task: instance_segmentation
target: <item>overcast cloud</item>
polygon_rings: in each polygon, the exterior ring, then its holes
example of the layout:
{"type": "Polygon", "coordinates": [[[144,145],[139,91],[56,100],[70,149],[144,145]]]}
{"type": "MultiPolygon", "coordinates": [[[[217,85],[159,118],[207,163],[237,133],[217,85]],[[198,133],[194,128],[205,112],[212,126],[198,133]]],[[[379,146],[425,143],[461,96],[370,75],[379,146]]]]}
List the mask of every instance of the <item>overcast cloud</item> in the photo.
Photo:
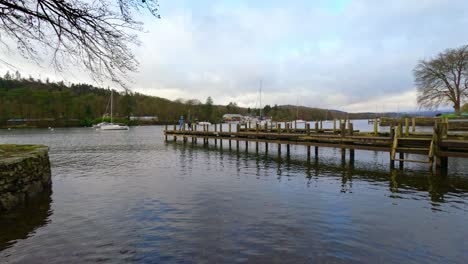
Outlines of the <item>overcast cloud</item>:
{"type": "MultiPolygon", "coordinates": [[[[142,46],[135,48],[135,52],[141,64],[140,72],[134,75],[133,90],[170,99],[182,98],[187,99],[195,98],[205,102],[207,96],[212,96],[216,104],[226,104],[233,100],[240,105],[252,107],[256,105],[260,80],[263,80],[263,104],[299,104],[314,107],[330,108],[348,111],[391,111],[416,109],[416,93],[413,82],[412,70],[419,59],[430,57],[447,48],[468,44],[468,15],[468,0],[403,0],[381,1],[368,0],[278,1],[221,1],[159,0],[162,19],[154,21],[149,17],[143,17],[147,33],[141,35],[142,46]]],[[[25,63],[20,70],[34,72],[54,77],[47,69],[25,63]]],[[[74,81],[89,81],[85,75],[64,73],[65,77],[74,81]]]]}

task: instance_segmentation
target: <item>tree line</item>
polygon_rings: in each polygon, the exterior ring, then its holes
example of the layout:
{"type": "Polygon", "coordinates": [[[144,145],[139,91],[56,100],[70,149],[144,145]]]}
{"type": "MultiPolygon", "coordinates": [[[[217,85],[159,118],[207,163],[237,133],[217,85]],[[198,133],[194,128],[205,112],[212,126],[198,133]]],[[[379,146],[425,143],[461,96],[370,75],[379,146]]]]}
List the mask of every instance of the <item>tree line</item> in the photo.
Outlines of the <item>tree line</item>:
{"type": "MultiPolygon", "coordinates": [[[[48,80],[36,79],[30,76],[25,78],[18,72],[8,72],[0,80],[0,126],[4,126],[13,119],[20,120],[47,119],[56,126],[88,126],[101,121],[102,116],[108,116],[110,112],[109,104],[111,93],[111,88],[102,88],[83,83],[73,84],[66,84],[62,81],[55,82],[48,80]]],[[[145,95],[137,92],[113,90],[113,116],[120,122],[129,124],[130,116],[157,116],[158,121],[154,123],[176,123],[181,115],[194,121],[200,121],[221,122],[224,114],[229,113],[256,116],[260,116],[260,109],[239,107],[235,101],[225,105],[216,105],[210,96],[204,102],[194,99],[185,100],[179,99],[174,101],[154,96],[145,95]]],[[[266,105],[262,110],[263,115],[277,121],[283,121],[299,119],[312,120],[320,120],[347,117],[345,112],[304,107],[271,105],[266,105]]],[[[359,116],[353,113],[349,118],[367,118],[372,114],[363,114],[366,116],[359,116]]]]}

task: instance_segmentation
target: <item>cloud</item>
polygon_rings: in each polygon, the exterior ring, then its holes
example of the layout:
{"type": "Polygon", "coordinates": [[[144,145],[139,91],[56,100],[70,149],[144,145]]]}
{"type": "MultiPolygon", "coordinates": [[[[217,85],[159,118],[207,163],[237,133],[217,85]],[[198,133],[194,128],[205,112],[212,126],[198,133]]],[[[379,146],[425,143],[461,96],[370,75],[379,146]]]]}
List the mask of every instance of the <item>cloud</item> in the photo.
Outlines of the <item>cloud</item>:
{"type": "MultiPolygon", "coordinates": [[[[430,57],[447,48],[456,47],[468,43],[468,35],[460,33],[459,29],[468,28],[468,17],[463,13],[468,7],[468,2],[461,0],[444,1],[440,0],[405,0],[383,1],[364,0],[274,1],[218,1],[160,0],[161,20],[154,21],[147,17],[142,17],[148,32],[141,35],[142,45],[134,50],[141,64],[140,72],[134,76],[133,90],[172,99],[180,98],[204,100],[211,95],[216,103],[225,104],[235,100],[239,105],[254,107],[258,97],[259,81],[263,81],[263,104],[297,104],[350,111],[375,111],[375,105],[388,105],[388,111],[395,111],[398,104],[401,110],[413,110],[417,107],[412,71],[418,60],[430,57]]],[[[86,80],[81,76],[76,76],[72,80],[86,80]]]]}

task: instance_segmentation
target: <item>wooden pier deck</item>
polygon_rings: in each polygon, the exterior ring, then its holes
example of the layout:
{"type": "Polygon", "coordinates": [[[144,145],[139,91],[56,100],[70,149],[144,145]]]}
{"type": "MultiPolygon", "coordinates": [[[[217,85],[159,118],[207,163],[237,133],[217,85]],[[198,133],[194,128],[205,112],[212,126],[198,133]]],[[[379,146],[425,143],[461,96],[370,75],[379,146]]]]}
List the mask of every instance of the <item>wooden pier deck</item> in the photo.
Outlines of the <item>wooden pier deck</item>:
{"type": "Polygon", "coordinates": [[[446,123],[435,123],[434,133],[410,133],[407,127],[404,132],[401,124],[391,128],[389,133],[361,132],[354,130],[351,122],[340,122],[338,129],[335,124],[333,129],[322,129],[321,123],[317,122],[312,130],[309,123],[303,129],[292,128],[290,124],[286,124],[284,128],[279,123],[274,126],[264,126],[256,125],[254,129],[245,125],[228,125],[227,131],[223,131],[223,125],[200,126],[194,125],[193,129],[189,130],[185,127],[179,131],[175,125],[170,131],[167,125],[164,132],[166,141],[172,136],[175,142],[180,137],[185,143],[190,138],[194,144],[199,138],[203,140],[203,144],[208,144],[210,139],[214,140],[214,144],[226,142],[231,149],[233,141],[239,149],[239,142],[246,142],[246,148],[248,142],[255,142],[255,148],[258,152],[258,143],[264,143],[266,152],[270,144],[278,145],[278,154],[281,154],[281,145],[286,145],[286,150],[289,155],[290,145],[306,145],[307,157],[310,158],[310,148],[315,146],[315,155],[318,156],[318,149],[322,147],[333,148],[339,148],[343,150],[349,150],[350,158],[354,159],[354,150],[364,150],[388,152],[391,168],[397,160],[402,168],[404,162],[415,162],[428,163],[430,168],[436,162],[436,168],[447,169],[449,157],[468,158],[468,136],[461,135],[449,135],[446,123]],[[404,159],[404,153],[423,155],[422,159],[404,159]]]}

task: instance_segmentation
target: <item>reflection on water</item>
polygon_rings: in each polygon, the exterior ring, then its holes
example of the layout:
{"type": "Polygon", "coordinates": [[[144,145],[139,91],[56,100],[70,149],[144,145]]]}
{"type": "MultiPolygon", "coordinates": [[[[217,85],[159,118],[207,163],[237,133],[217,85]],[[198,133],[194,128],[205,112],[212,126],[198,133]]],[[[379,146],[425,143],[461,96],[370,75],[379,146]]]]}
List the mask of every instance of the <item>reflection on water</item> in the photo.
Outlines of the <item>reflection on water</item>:
{"type": "Polygon", "coordinates": [[[35,196],[34,199],[30,199],[24,206],[8,212],[0,214],[0,251],[14,244],[16,240],[25,239],[33,235],[35,230],[49,223],[49,217],[52,213],[50,208],[51,200],[51,195],[50,190],[46,190],[43,192],[35,196]]]}
{"type": "Polygon", "coordinates": [[[0,258],[8,263],[121,262],[153,263],[242,262],[278,263],[331,262],[335,263],[354,262],[454,263],[464,263],[468,256],[466,248],[468,209],[468,163],[460,159],[449,159],[449,174],[444,176],[429,171],[425,165],[405,164],[405,169],[389,170],[388,153],[356,150],[354,162],[347,151],[343,160],[341,150],[320,148],[318,157],[314,157],[314,148],[309,161],[304,146],[292,146],[288,156],[285,146],[279,157],[276,145],[270,144],[267,152],[263,143],[256,154],[255,143],[250,143],[247,151],[243,141],[238,152],[234,141],[230,150],[227,142],[202,146],[201,139],[198,145],[162,141],[162,127],[137,127],[125,132],[119,131],[104,133],[88,129],[57,129],[53,132],[42,130],[0,131],[0,142],[49,144],[53,178],[53,193],[36,204],[9,215],[0,216],[0,258]]]}
{"type": "MultiPolygon", "coordinates": [[[[468,198],[468,177],[463,173],[454,172],[448,176],[447,171],[441,172],[427,169],[419,170],[402,170],[401,168],[393,169],[382,166],[372,166],[371,162],[364,163],[361,167],[355,168],[355,160],[341,157],[339,164],[321,159],[319,155],[308,160],[292,159],[290,155],[282,154],[283,156],[277,154],[244,152],[232,149],[227,152],[227,155],[236,155],[237,159],[241,159],[245,161],[251,160],[255,160],[257,176],[260,176],[261,171],[265,164],[275,164],[278,180],[283,176],[290,176],[290,170],[305,170],[305,177],[309,179],[308,184],[315,177],[322,175],[341,177],[342,187],[341,192],[352,192],[352,184],[353,178],[370,182],[377,182],[388,183],[388,190],[396,194],[389,197],[396,198],[402,198],[397,193],[403,193],[407,190],[410,191],[427,192],[430,196],[432,202],[444,203],[444,194],[459,195],[461,199],[468,198]]],[[[226,150],[221,148],[197,145],[190,145],[179,143],[169,143],[177,150],[184,154],[187,149],[194,150],[214,152],[218,151],[221,158],[226,154],[226,150]]],[[[464,160],[459,159],[456,161],[464,163],[464,160]]]]}

